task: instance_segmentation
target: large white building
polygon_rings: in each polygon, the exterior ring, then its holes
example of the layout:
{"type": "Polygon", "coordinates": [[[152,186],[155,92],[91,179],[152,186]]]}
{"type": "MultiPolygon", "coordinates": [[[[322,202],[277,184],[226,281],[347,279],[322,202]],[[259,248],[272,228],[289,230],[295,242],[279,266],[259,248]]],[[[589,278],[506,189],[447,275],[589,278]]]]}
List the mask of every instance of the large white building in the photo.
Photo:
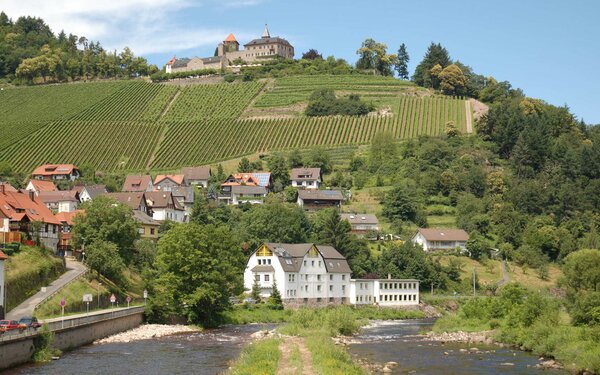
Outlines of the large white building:
{"type": "Polygon", "coordinates": [[[244,285],[246,290],[251,291],[254,284],[258,283],[261,296],[266,298],[271,295],[275,282],[285,304],[289,306],[310,305],[345,304],[377,304],[393,306],[404,305],[415,305],[419,303],[419,282],[415,280],[381,279],[351,280],[351,270],[344,256],[331,246],[317,245],[311,243],[297,244],[264,243],[249,258],[244,274],[244,285]]]}

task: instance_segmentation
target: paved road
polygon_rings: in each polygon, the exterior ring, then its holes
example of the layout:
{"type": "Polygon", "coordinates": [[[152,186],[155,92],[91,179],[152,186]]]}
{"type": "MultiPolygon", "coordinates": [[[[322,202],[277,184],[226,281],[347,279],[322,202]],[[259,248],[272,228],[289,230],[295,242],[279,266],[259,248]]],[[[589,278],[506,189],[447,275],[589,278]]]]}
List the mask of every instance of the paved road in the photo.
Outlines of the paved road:
{"type": "Polygon", "coordinates": [[[505,284],[509,281],[509,275],[507,269],[507,265],[506,260],[503,260],[502,263],[502,268],[503,278],[497,284],[498,288],[499,287],[505,284]]]}
{"type": "Polygon", "coordinates": [[[471,108],[471,104],[469,100],[465,101],[466,121],[466,130],[468,134],[469,134],[473,133],[472,122],[472,118],[473,116],[471,108]]]}
{"type": "Polygon", "coordinates": [[[6,319],[13,319],[17,320],[24,316],[32,316],[36,305],[42,301],[43,299],[61,289],[67,284],[87,271],[86,266],[79,262],[68,259],[66,259],[66,263],[67,271],[56,280],[46,287],[46,291],[44,292],[40,291],[35,294],[7,313],[6,319]]]}

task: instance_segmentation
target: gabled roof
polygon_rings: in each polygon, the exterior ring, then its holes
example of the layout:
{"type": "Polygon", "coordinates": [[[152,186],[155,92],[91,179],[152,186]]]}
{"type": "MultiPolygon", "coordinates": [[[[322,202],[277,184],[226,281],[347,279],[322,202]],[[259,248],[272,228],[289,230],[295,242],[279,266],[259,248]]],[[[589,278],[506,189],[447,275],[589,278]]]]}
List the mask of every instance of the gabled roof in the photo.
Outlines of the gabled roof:
{"type": "Polygon", "coordinates": [[[180,58],[182,59],[177,59],[175,60],[177,61],[173,62],[172,67],[173,68],[187,67],[187,65],[191,59],[189,58],[180,58]]]}
{"type": "Polygon", "coordinates": [[[68,191],[43,191],[39,192],[38,197],[45,203],[63,202],[68,201],[79,202],[78,196],[78,192],[73,190],[68,191]]]}
{"type": "Polygon", "coordinates": [[[291,180],[320,180],[321,176],[321,168],[293,168],[291,171],[291,180]]]}
{"type": "Polygon", "coordinates": [[[247,46],[261,45],[268,44],[279,44],[287,46],[292,47],[290,43],[286,40],[282,38],[276,37],[267,37],[269,38],[264,38],[256,39],[252,40],[246,44],[244,45],[247,46]]]}
{"type": "Polygon", "coordinates": [[[33,171],[32,175],[40,175],[44,176],[59,175],[64,175],[71,174],[75,170],[79,170],[76,166],[72,164],[46,164],[37,168],[33,171]]]}
{"type": "Polygon", "coordinates": [[[160,222],[159,222],[143,212],[135,210],[134,212],[133,210],[133,216],[135,220],[144,225],[160,226],[160,222]]]}
{"type": "Polygon", "coordinates": [[[116,192],[114,193],[108,193],[103,195],[113,199],[119,202],[128,206],[134,210],[138,210],[144,201],[145,204],[145,192],[116,192]]]}
{"type": "Polygon", "coordinates": [[[57,219],[58,220],[62,223],[66,223],[68,225],[73,225],[73,220],[75,216],[80,215],[84,215],[86,211],[82,210],[74,210],[76,211],[68,212],[62,212],[55,215],[57,219]]]}
{"type": "Polygon", "coordinates": [[[147,205],[152,208],[166,208],[170,204],[172,204],[176,210],[183,210],[183,209],[178,202],[173,196],[171,192],[155,191],[145,193],[147,205]]]}
{"type": "Polygon", "coordinates": [[[304,200],[310,200],[331,201],[343,201],[344,197],[339,190],[298,190],[298,197],[304,200]]]}
{"type": "Polygon", "coordinates": [[[274,268],[270,265],[257,265],[250,270],[253,272],[274,272],[274,268]]]}
{"type": "Polygon", "coordinates": [[[194,187],[180,186],[178,187],[174,187],[171,191],[172,195],[175,197],[183,197],[185,203],[193,203],[194,201],[194,187]]]}
{"type": "Polygon", "coordinates": [[[1,192],[3,186],[5,192],[17,192],[18,190],[8,183],[4,182],[0,182],[0,190],[1,192]]]}
{"type": "Polygon", "coordinates": [[[124,182],[122,189],[123,192],[141,192],[146,191],[149,185],[152,185],[152,179],[150,175],[127,175],[124,182]]]}
{"type": "Polygon", "coordinates": [[[181,169],[181,173],[185,176],[186,180],[190,181],[191,180],[208,180],[211,175],[211,168],[208,166],[201,166],[197,167],[186,167],[181,169]]]}
{"type": "Polygon", "coordinates": [[[325,264],[327,271],[331,273],[351,273],[351,270],[344,256],[339,253],[336,249],[331,246],[323,245],[316,245],[311,243],[295,244],[271,243],[264,243],[278,258],[282,267],[285,272],[297,272],[301,269],[302,263],[302,259],[309,251],[314,246],[321,255],[325,264]]]}
{"type": "Polygon", "coordinates": [[[379,224],[379,222],[376,216],[371,214],[355,214],[343,213],[342,215],[341,213],[341,218],[350,222],[350,224],[379,224]]]}
{"type": "Polygon", "coordinates": [[[44,223],[60,225],[60,223],[52,213],[40,199],[32,192],[28,194],[17,192],[5,192],[4,194],[0,194],[0,211],[12,221],[20,221],[26,217],[31,221],[39,221],[44,223]]]}
{"type": "Polygon", "coordinates": [[[429,241],[466,241],[470,238],[467,232],[461,229],[430,228],[420,228],[416,231],[422,234],[425,239],[429,241]]]}
{"type": "Polygon", "coordinates": [[[224,41],[225,42],[234,42],[239,44],[236,39],[234,35],[232,34],[234,33],[230,33],[226,38],[224,41]]]}
{"type": "Polygon", "coordinates": [[[164,180],[168,179],[172,181],[176,184],[178,185],[182,185],[184,184],[185,176],[182,174],[177,174],[175,175],[157,175],[154,182],[155,187],[157,185],[164,180]]]}
{"type": "Polygon", "coordinates": [[[168,61],[166,65],[172,65],[177,61],[176,56],[172,56],[174,57],[172,59],[168,61]]]}
{"type": "Polygon", "coordinates": [[[32,179],[29,183],[31,184],[36,192],[48,192],[57,191],[56,187],[52,181],[48,181],[32,179]]]}
{"type": "Polygon", "coordinates": [[[100,185],[96,185],[78,186],[74,187],[73,190],[78,191],[80,195],[84,190],[87,192],[91,199],[97,198],[96,197],[107,193],[106,185],[102,185],[98,184],[100,185]]]}
{"type": "Polygon", "coordinates": [[[250,185],[233,185],[231,188],[232,193],[244,195],[245,194],[258,194],[265,195],[268,193],[266,188],[262,186],[250,185]]]}

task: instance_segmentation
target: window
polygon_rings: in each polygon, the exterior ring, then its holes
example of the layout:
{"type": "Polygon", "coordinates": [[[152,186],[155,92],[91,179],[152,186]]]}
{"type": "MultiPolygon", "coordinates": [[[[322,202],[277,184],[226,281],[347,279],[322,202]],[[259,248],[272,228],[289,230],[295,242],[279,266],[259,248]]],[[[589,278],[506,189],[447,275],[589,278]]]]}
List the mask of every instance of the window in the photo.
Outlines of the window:
{"type": "Polygon", "coordinates": [[[267,262],[270,266],[271,264],[271,259],[268,259],[267,262]]]}
{"type": "Polygon", "coordinates": [[[321,261],[318,261],[318,267],[321,267],[321,261]]]}
{"type": "Polygon", "coordinates": [[[329,287],[329,291],[333,291],[333,285],[330,285],[329,287]]]}
{"type": "Polygon", "coordinates": [[[321,285],[317,285],[317,291],[320,292],[321,290],[321,285]]]}
{"type": "Polygon", "coordinates": [[[289,274],[288,277],[288,281],[291,282],[295,282],[295,274],[289,274]]]}
{"type": "Polygon", "coordinates": [[[313,268],[315,264],[314,260],[312,261],[311,262],[311,266],[313,266],[313,268]]]}
{"type": "Polygon", "coordinates": [[[150,228],[150,234],[153,235],[155,234],[155,228],[150,228]]]}
{"type": "Polygon", "coordinates": [[[347,275],[342,275],[342,280],[345,280],[345,276],[347,275]]]}
{"type": "Polygon", "coordinates": [[[268,282],[269,280],[269,276],[271,275],[264,275],[264,281],[268,282]]]}
{"type": "Polygon", "coordinates": [[[256,274],[255,277],[255,281],[260,281],[260,275],[256,274]]]}
{"type": "Polygon", "coordinates": [[[333,281],[333,274],[330,274],[329,276],[329,280],[332,281],[333,281]]]}
{"type": "Polygon", "coordinates": [[[305,259],[303,262],[304,267],[305,266],[307,266],[307,262],[305,259]]]}
{"type": "Polygon", "coordinates": [[[342,292],[345,292],[345,285],[342,285],[342,292]]]}
{"type": "Polygon", "coordinates": [[[317,275],[317,281],[321,281],[321,275],[317,275]]]}

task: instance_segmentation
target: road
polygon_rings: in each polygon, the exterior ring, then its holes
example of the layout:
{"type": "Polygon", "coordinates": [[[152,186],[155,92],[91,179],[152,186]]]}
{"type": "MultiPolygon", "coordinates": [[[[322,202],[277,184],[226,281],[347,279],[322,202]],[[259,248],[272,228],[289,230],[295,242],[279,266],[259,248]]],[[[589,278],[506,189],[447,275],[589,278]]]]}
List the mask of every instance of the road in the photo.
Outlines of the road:
{"type": "Polygon", "coordinates": [[[472,122],[473,114],[471,108],[471,104],[469,100],[465,101],[466,121],[466,130],[468,134],[469,134],[473,133],[472,122]]]}
{"type": "Polygon", "coordinates": [[[66,263],[67,271],[56,280],[46,287],[46,291],[44,292],[40,291],[35,294],[13,309],[6,314],[6,319],[12,319],[17,320],[24,316],[32,316],[36,306],[48,296],[54,294],[66,285],[86,272],[87,270],[86,266],[79,262],[67,258],[66,263]]]}

